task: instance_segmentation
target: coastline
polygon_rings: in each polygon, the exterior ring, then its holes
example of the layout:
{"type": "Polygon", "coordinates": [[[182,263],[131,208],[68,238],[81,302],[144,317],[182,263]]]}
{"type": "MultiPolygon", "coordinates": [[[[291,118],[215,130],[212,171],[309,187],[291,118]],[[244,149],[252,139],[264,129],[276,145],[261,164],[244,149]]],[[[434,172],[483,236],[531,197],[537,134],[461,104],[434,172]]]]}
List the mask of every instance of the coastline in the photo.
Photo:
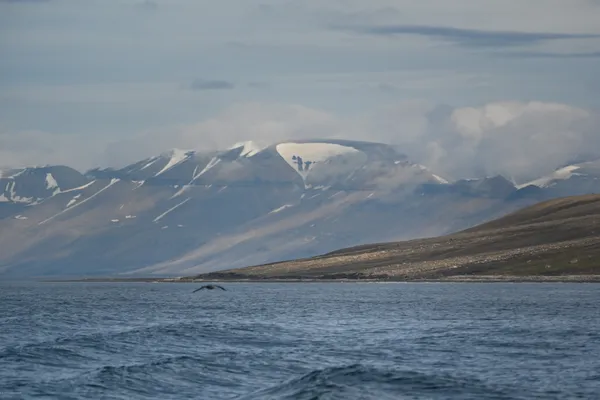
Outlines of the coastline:
{"type": "Polygon", "coordinates": [[[600,283],[600,275],[567,275],[545,276],[520,276],[498,275],[459,275],[440,278],[387,279],[378,278],[372,279],[354,279],[340,278],[336,279],[320,278],[270,278],[264,277],[254,278],[224,278],[220,279],[214,278],[109,278],[51,279],[38,280],[44,283],[191,283],[214,282],[249,283],[504,283],[600,283]]]}

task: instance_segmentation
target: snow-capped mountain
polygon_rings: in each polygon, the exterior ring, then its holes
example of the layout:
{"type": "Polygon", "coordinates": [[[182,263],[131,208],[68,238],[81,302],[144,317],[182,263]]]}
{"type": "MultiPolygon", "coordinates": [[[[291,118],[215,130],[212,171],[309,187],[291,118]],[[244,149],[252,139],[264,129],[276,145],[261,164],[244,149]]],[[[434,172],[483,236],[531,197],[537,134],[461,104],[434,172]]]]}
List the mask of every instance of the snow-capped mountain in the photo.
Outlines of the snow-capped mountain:
{"type": "Polygon", "coordinates": [[[32,204],[50,196],[64,191],[69,190],[86,183],[86,179],[77,171],[68,167],[60,166],[47,166],[45,167],[37,167],[12,170],[4,170],[0,175],[0,202],[12,202],[17,203],[32,204]]]}
{"type": "Polygon", "coordinates": [[[600,162],[578,164],[518,188],[502,176],[448,182],[442,175],[410,160],[392,147],[384,144],[356,141],[315,139],[283,142],[264,147],[248,142],[238,143],[225,150],[208,152],[174,149],[118,169],[95,169],[82,174],[68,167],[41,167],[16,170],[2,169],[0,180],[0,272],[6,276],[152,274],[175,275],[209,271],[314,255],[357,244],[406,239],[444,234],[474,225],[546,198],[597,191],[600,187],[600,162]]]}
{"type": "Polygon", "coordinates": [[[119,170],[108,169],[88,171],[87,176],[91,178],[113,178],[142,181],[148,184],[157,184],[167,182],[184,186],[219,185],[246,185],[250,183],[266,182],[293,183],[306,188],[327,188],[364,189],[376,187],[393,189],[399,185],[429,183],[448,183],[444,179],[434,174],[425,167],[408,161],[405,156],[396,152],[389,146],[367,142],[345,141],[306,140],[280,143],[264,148],[258,146],[252,142],[238,143],[227,150],[204,153],[175,149],[157,156],[143,160],[119,170]]]}
{"type": "Polygon", "coordinates": [[[0,174],[0,218],[18,211],[28,206],[37,204],[45,199],[53,196],[57,194],[70,191],[77,187],[84,185],[89,181],[77,171],[71,168],[62,166],[47,166],[45,167],[36,167],[16,169],[11,170],[7,169],[3,170],[0,174]]]}
{"type": "Polygon", "coordinates": [[[519,186],[517,188],[524,188],[528,186],[533,186],[545,189],[555,197],[571,195],[594,193],[600,192],[600,160],[589,161],[562,167],[543,177],[519,186]]]}

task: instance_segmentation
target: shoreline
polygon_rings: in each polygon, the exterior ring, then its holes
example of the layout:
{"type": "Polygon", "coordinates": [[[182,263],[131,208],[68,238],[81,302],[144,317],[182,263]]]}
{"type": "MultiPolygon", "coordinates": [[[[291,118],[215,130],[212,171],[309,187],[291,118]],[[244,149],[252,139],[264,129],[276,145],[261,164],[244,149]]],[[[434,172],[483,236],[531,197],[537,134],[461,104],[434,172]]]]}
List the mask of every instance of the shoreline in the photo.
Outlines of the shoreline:
{"type": "Polygon", "coordinates": [[[214,282],[249,283],[600,283],[600,275],[571,275],[549,276],[513,276],[491,275],[474,275],[468,276],[462,275],[437,278],[393,279],[383,279],[379,278],[373,279],[361,279],[293,278],[286,279],[278,278],[232,278],[228,279],[176,278],[90,278],[68,279],[38,279],[43,283],[191,283],[214,282]]]}

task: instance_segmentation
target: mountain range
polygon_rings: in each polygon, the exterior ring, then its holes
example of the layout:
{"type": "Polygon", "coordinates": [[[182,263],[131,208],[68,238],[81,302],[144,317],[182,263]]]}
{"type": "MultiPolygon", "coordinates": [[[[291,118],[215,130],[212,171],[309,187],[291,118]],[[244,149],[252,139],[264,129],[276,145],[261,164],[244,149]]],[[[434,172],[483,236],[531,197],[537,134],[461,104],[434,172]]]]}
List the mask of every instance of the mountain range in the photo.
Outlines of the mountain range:
{"type": "Polygon", "coordinates": [[[587,160],[559,168],[529,183],[516,184],[501,176],[453,180],[414,162],[391,146],[379,143],[339,140],[316,139],[283,142],[262,148],[250,142],[239,143],[226,150],[205,152],[174,149],[121,168],[94,169],[83,173],[67,166],[47,166],[0,170],[0,276],[16,278],[38,276],[182,276],[318,255],[341,248],[376,242],[404,240],[449,234],[491,220],[540,201],[566,196],[597,193],[600,189],[600,160],[587,160]]]}

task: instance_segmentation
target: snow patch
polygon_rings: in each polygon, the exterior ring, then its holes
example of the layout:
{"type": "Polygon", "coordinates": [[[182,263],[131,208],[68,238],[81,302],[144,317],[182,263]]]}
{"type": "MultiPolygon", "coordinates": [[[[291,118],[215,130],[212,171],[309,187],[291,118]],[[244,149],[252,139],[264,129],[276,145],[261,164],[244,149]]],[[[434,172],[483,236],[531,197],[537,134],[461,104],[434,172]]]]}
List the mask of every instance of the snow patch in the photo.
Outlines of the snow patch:
{"type": "Polygon", "coordinates": [[[157,157],[152,157],[149,162],[139,169],[142,170],[146,169],[158,161],[160,159],[157,157]]]}
{"type": "Polygon", "coordinates": [[[115,223],[119,222],[119,219],[111,219],[111,222],[115,223]]]}
{"type": "Polygon", "coordinates": [[[154,219],[153,222],[157,222],[165,216],[176,209],[177,208],[181,206],[190,200],[192,198],[187,198],[187,199],[172,207],[165,212],[154,219]]]}
{"type": "Polygon", "coordinates": [[[170,159],[167,163],[155,176],[158,176],[163,173],[185,160],[187,158],[187,154],[189,150],[173,149],[164,155],[170,159]]]}
{"type": "Polygon", "coordinates": [[[52,196],[56,195],[62,192],[56,180],[51,173],[47,173],[46,176],[45,180],[46,184],[46,188],[49,190],[54,189],[52,196]]]}
{"type": "Polygon", "coordinates": [[[192,182],[196,180],[196,179],[204,174],[218,164],[221,160],[220,158],[214,157],[213,157],[205,167],[199,174],[193,176],[192,182]]]}
{"type": "Polygon", "coordinates": [[[449,181],[435,174],[432,174],[433,178],[437,180],[439,182],[437,183],[445,184],[449,184],[449,181]]]}
{"type": "Polygon", "coordinates": [[[96,182],[96,180],[94,180],[82,186],[66,190],[61,193],[66,193],[79,190],[82,190],[90,186],[96,182]]]}
{"type": "Polygon", "coordinates": [[[31,204],[35,201],[33,197],[22,197],[18,195],[15,191],[15,186],[16,182],[14,180],[10,182],[7,185],[5,190],[9,193],[8,199],[12,202],[17,203],[22,203],[31,204]]]}
{"type": "Polygon", "coordinates": [[[188,185],[182,185],[181,189],[179,189],[176,193],[172,195],[170,199],[172,199],[179,196],[185,192],[191,185],[187,184],[188,185]]]}
{"type": "Polygon", "coordinates": [[[121,180],[117,178],[113,178],[107,185],[89,197],[80,202],[73,205],[73,206],[69,207],[54,215],[38,223],[38,225],[41,225],[46,223],[68,211],[77,207],[83,204],[99,195],[101,193],[108,189],[115,184],[121,180]]]}
{"type": "Polygon", "coordinates": [[[134,215],[126,215],[125,218],[128,219],[133,219],[137,217],[134,215]]]}
{"type": "Polygon", "coordinates": [[[45,178],[46,186],[47,189],[51,189],[58,188],[58,184],[57,182],[51,173],[47,173],[45,178]]]}
{"type": "Polygon", "coordinates": [[[239,142],[235,144],[231,147],[228,149],[231,150],[241,148],[242,148],[242,150],[240,154],[240,157],[246,157],[248,158],[253,156],[258,153],[263,149],[255,143],[251,141],[246,141],[244,142],[239,142]]]}
{"type": "Polygon", "coordinates": [[[581,175],[574,172],[582,168],[579,166],[571,165],[559,169],[553,172],[552,174],[524,184],[517,186],[517,189],[532,185],[537,186],[541,188],[545,188],[550,186],[557,180],[565,180],[570,178],[575,175],[581,175]]]}
{"type": "Polygon", "coordinates": [[[81,194],[77,194],[79,195],[74,196],[67,204],[65,208],[69,208],[70,207],[78,201],[78,200],[81,196],[81,194]]]}
{"type": "Polygon", "coordinates": [[[187,185],[183,185],[171,198],[171,199],[177,197],[181,195],[191,186],[193,182],[212,168],[218,164],[221,160],[221,159],[217,157],[213,157],[209,162],[203,169],[201,172],[196,175],[197,167],[195,169],[191,180],[187,185]]]}
{"type": "Polygon", "coordinates": [[[268,213],[271,214],[277,213],[285,209],[294,206],[290,204],[287,204],[275,209],[268,213]]]}
{"type": "Polygon", "coordinates": [[[133,182],[136,186],[132,189],[135,190],[142,186],[145,182],[144,180],[140,181],[132,181],[132,184],[133,182]]]}
{"type": "Polygon", "coordinates": [[[22,220],[26,220],[29,218],[21,215],[18,215],[14,217],[15,219],[22,220]]]}
{"type": "Polygon", "coordinates": [[[330,158],[346,154],[359,153],[360,151],[352,147],[329,143],[283,143],[276,145],[276,150],[281,157],[295,170],[304,178],[311,168],[313,164],[325,161],[330,158]]]}
{"type": "Polygon", "coordinates": [[[27,168],[23,168],[25,169],[22,169],[16,173],[8,177],[9,178],[13,178],[13,179],[21,175],[26,172],[27,168]]]}
{"type": "MultiPolygon", "coordinates": [[[[449,184],[449,181],[437,175],[432,173],[426,166],[419,164],[416,165],[421,171],[425,171],[430,173],[431,175],[438,183],[443,184],[449,184]]],[[[396,164],[400,163],[397,160],[396,164]]]]}

